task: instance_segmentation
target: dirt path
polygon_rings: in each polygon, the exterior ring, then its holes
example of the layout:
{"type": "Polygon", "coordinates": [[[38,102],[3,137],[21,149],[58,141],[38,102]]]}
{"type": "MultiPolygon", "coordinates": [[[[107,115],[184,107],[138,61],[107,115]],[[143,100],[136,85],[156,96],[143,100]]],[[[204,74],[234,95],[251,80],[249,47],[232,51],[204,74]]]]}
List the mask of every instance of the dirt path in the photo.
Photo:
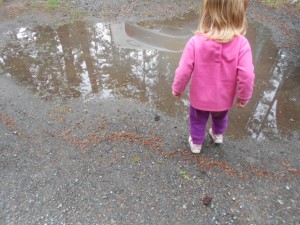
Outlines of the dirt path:
{"type": "MultiPolygon", "coordinates": [[[[7,224],[205,224],[250,224],[298,224],[300,219],[298,214],[300,186],[299,181],[299,146],[300,140],[299,129],[293,132],[288,139],[258,141],[250,139],[236,140],[226,136],[224,145],[216,146],[207,138],[203,154],[199,156],[192,155],[188,150],[187,140],[188,129],[186,120],[170,116],[146,103],[121,98],[112,100],[95,98],[88,101],[80,99],[64,99],[60,98],[49,100],[40,97],[32,90],[26,86],[26,77],[17,81],[6,76],[2,66],[0,72],[0,202],[0,224],[7,224]]],[[[12,40],[9,31],[19,28],[40,26],[48,32],[47,26],[62,27],[78,18],[90,22],[143,21],[151,21],[180,15],[197,7],[197,1],[108,1],[74,1],[74,5],[66,5],[53,11],[45,7],[43,1],[16,0],[1,3],[0,21],[0,53],[12,40]],[[32,1],[35,7],[32,11],[32,1]]],[[[295,66],[295,75],[299,69],[299,11],[288,7],[277,10],[263,6],[256,2],[251,1],[249,12],[250,20],[258,20],[270,28],[277,48],[287,50],[294,56],[291,61],[295,66]]],[[[22,74],[29,62],[20,60],[18,71],[22,74]]]]}

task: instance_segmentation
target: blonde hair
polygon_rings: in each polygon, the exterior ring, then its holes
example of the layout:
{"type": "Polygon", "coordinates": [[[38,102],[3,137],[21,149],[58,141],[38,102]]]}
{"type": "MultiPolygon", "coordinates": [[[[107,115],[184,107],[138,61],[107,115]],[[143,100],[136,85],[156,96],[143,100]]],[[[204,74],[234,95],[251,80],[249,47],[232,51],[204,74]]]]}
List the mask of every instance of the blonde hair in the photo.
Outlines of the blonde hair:
{"type": "Polygon", "coordinates": [[[198,28],[195,32],[197,34],[204,34],[207,38],[216,40],[222,42],[226,42],[230,41],[237,35],[246,33],[247,23],[245,16],[245,12],[248,4],[248,0],[202,0],[202,6],[200,12],[200,22],[198,28]]]}

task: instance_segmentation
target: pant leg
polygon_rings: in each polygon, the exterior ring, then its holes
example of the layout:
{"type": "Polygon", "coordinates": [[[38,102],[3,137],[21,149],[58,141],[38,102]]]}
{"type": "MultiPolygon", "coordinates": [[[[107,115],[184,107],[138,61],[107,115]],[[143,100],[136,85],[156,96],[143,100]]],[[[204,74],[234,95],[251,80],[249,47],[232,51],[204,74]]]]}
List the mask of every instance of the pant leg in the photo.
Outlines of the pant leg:
{"type": "Polygon", "coordinates": [[[228,110],[220,112],[211,112],[212,120],[212,129],[214,134],[224,134],[227,128],[228,120],[228,110]]]}
{"type": "Polygon", "coordinates": [[[196,109],[191,106],[190,107],[190,134],[194,144],[199,144],[197,145],[203,144],[205,138],[206,128],[206,124],[208,120],[210,112],[209,114],[209,112],[196,109]]]}

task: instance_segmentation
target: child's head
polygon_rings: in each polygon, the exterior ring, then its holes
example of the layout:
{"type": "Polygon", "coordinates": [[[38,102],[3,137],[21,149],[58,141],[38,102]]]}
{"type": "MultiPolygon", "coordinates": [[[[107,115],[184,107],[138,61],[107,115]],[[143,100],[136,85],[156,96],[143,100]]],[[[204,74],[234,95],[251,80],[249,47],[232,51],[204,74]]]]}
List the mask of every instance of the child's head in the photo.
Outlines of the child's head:
{"type": "Polygon", "coordinates": [[[200,15],[200,21],[199,26],[196,32],[197,33],[203,34],[208,38],[217,40],[221,42],[227,42],[233,39],[235,35],[241,34],[245,34],[246,30],[247,24],[245,16],[245,12],[248,4],[248,0],[202,0],[202,5],[200,15]]]}

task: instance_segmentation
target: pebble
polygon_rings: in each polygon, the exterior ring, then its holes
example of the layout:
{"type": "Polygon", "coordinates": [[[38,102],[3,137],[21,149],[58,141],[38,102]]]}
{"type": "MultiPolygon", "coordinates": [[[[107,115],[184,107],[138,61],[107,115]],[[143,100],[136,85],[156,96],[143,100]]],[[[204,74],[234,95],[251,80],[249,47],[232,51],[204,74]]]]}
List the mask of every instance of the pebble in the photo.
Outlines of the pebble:
{"type": "Polygon", "coordinates": [[[278,199],[277,202],[282,205],[285,203],[281,200],[279,199],[278,199]]]}

